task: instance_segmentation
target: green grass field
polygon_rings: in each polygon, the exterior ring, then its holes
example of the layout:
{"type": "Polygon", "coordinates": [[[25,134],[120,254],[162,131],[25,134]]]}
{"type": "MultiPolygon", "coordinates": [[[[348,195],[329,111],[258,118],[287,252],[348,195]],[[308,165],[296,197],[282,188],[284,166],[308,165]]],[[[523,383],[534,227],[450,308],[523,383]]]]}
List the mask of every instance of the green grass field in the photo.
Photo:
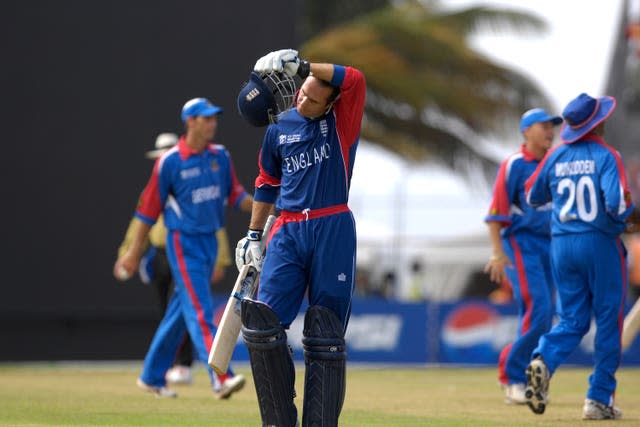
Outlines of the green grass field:
{"type": "MultiPolygon", "coordinates": [[[[96,364],[39,363],[35,364],[0,364],[0,426],[260,426],[260,420],[253,384],[250,380],[246,388],[225,402],[213,399],[204,367],[197,367],[194,385],[175,387],[179,394],[178,399],[158,399],[137,389],[134,382],[142,365],[136,363],[96,364]]],[[[450,368],[430,367],[410,369],[353,367],[348,372],[347,395],[340,420],[340,426],[563,426],[585,425],[580,416],[589,373],[587,369],[561,368],[552,379],[550,391],[551,402],[544,415],[533,415],[526,406],[508,406],[503,403],[501,391],[496,382],[496,371],[492,368],[450,368]]],[[[619,369],[617,403],[624,413],[622,421],[589,422],[590,424],[640,426],[640,369],[619,369]]],[[[302,407],[303,374],[299,369],[297,373],[298,409],[302,407]]],[[[251,378],[247,368],[237,370],[251,378]]]]}

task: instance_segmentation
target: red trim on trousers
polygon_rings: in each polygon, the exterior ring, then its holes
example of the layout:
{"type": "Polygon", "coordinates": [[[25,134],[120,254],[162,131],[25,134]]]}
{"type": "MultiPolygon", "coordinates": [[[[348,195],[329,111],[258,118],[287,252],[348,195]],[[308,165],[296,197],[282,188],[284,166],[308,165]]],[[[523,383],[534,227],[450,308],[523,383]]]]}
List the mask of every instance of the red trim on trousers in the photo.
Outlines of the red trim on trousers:
{"type": "Polygon", "coordinates": [[[532,305],[533,303],[529,291],[529,286],[521,250],[515,238],[511,236],[510,241],[514,252],[515,264],[519,280],[519,285],[521,297],[525,305],[525,312],[522,320],[521,335],[524,335],[530,328],[532,311],[533,309],[532,305]]]}
{"type": "Polygon", "coordinates": [[[204,318],[204,313],[200,304],[192,283],[187,271],[186,265],[181,244],[180,245],[179,232],[177,231],[173,231],[173,236],[174,246],[176,250],[176,255],[179,268],[182,279],[185,284],[185,287],[195,308],[199,325],[204,339],[205,348],[210,349],[213,342],[213,338],[211,330],[208,328],[207,323],[204,318]]]}

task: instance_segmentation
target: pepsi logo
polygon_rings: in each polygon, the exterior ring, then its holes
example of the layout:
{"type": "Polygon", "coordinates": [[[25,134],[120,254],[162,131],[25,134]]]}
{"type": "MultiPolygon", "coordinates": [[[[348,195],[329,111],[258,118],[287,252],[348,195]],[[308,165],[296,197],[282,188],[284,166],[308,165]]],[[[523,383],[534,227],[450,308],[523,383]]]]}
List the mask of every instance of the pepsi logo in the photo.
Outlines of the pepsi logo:
{"type": "Polygon", "coordinates": [[[442,339],[448,345],[456,347],[465,347],[483,343],[491,343],[499,322],[499,315],[494,309],[487,305],[479,303],[468,303],[460,306],[453,310],[445,320],[442,332],[442,339]]]}

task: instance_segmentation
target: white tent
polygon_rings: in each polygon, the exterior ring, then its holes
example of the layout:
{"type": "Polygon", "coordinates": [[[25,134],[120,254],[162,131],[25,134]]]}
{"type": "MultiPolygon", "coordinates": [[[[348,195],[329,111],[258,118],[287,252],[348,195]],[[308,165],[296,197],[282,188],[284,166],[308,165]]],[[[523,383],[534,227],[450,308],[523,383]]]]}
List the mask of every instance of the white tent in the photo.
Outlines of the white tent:
{"type": "Polygon", "coordinates": [[[351,187],[350,204],[356,218],[358,237],[358,263],[360,267],[369,269],[375,277],[393,270],[398,278],[396,293],[399,298],[407,297],[411,280],[410,267],[415,260],[420,260],[427,268],[427,292],[440,299],[450,299],[465,282],[470,270],[462,265],[472,265],[474,269],[488,258],[490,250],[486,227],[483,221],[489,201],[489,189],[483,182],[472,189],[468,181],[440,165],[428,163],[417,166],[411,164],[389,151],[363,141],[358,149],[351,187]]]}

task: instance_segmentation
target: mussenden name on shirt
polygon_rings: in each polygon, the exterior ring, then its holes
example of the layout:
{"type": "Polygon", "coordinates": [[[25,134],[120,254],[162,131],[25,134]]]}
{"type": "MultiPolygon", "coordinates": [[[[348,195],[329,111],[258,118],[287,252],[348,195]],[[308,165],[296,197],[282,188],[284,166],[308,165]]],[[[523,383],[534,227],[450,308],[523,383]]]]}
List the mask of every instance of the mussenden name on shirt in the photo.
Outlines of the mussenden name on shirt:
{"type": "Polygon", "coordinates": [[[555,166],[555,173],[557,177],[567,176],[574,175],[580,175],[595,174],[595,160],[579,160],[577,161],[557,163],[555,166]]]}

